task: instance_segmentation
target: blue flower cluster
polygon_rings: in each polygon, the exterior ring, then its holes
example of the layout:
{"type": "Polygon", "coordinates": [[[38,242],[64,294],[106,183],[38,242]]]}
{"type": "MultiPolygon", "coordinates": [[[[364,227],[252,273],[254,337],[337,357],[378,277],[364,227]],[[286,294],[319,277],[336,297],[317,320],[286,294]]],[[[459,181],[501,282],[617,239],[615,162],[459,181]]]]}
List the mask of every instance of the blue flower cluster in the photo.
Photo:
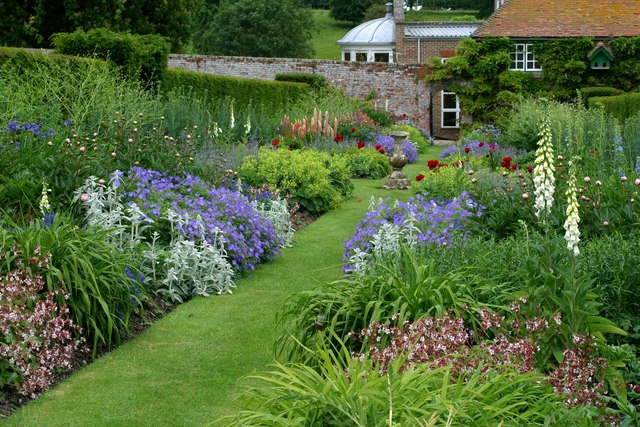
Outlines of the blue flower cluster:
{"type": "Polygon", "coordinates": [[[271,222],[255,211],[248,198],[236,192],[223,188],[216,188],[192,174],[185,177],[171,176],[157,171],[134,167],[127,174],[133,185],[125,194],[125,200],[136,203],[156,224],[160,218],[165,218],[168,210],[172,210],[179,215],[191,219],[179,231],[191,239],[203,238],[210,243],[214,243],[210,237],[215,235],[214,229],[223,230],[225,237],[225,248],[231,264],[237,271],[249,271],[255,268],[257,264],[278,254],[282,244],[271,222]]]}
{"type": "Polygon", "coordinates": [[[5,128],[6,131],[13,134],[19,131],[26,131],[30,133],[36,137],[40,137],[41,139],[45,139],[55,134],[53,128],[44,129],[44,124],[42,123],[27,122],[20,124],[18,120],[14,120],[9,122],[5,128]]]}
{"type": "Polygon", "coordinates": [[[420,194],[413,196],[406,202],[389,203],[389,198],[386,202],[382,202],[366,213],[364,219],[356,226],[356,231],[350,239],[345,242],[343,256],[344,270],[347,274],[353,269],[348,263],[357,248],[363,252],[369,252],[372,247],[372,240],[386,222],[402,228],[407,224],[409,217],[413,216],[414,224],[420,231],[416,236],[418,245],[436,244],[441,245],[451,243],[455,235],[464,232],[465,224],[469,217],[482,215],[482,208],[464,191],[461,195],[451,200],[430,199],[420,194]]]}
{"type": "MultiPolygon", "coordinates": [[[[385,155],[392,156],[395,145],[395,142],[393,138],[387,135],[383,134],[376,134],[373,143],[367,145],[376,147],[374,146],[380,145],[385,151],[385,155]]],[[[415,163],[417,159],[418,155],[418,151],[417,147],[407,140],[403,140],[403,152],[406,157],[409,164],[415,163]]]]}

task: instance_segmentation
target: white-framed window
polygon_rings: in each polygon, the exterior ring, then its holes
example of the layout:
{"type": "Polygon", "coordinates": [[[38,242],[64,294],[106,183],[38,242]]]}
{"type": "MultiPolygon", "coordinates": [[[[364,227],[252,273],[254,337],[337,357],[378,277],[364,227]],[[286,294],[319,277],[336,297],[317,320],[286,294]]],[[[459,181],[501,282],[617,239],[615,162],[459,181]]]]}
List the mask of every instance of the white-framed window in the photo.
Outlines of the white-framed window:
{"type": "Polygon", "coordinates": [[[387,63],[391,62],[390,59],[390,54],[387,52],[374,52],[374,62],[380,62],[387,63]]]}
{"type": "Polygon", "coordinates": [[[349,51],[343,51],[343,61],[351,61],[351,52],[349,51]]]}
{"type": "Polygon", "coordinates": [[[441,91],[441,128],[460,128],[460,109],[459,98],[455,92],[449,92],[441,91]]]}
{"type": "Polygon", "coordinates": [[[360,62],[367,62],[368,60],[368,53],[366,52],[356,52],[355,55],[355,61],[360,62]]]}
{"type": "Polygon", "coordinates": [[[525,71],[541,71],[540,65],[535,58],[533,50],[533,44],[519,43],[515,45],[515,51],[510,54],[512,62],[510,70],[525,71]]]}
{"type": "Polygon", "coordinates": [[[441,64],[445,64],[449,58],[445,57],[444,57],[440,58],[440,60],[441,64]]]}

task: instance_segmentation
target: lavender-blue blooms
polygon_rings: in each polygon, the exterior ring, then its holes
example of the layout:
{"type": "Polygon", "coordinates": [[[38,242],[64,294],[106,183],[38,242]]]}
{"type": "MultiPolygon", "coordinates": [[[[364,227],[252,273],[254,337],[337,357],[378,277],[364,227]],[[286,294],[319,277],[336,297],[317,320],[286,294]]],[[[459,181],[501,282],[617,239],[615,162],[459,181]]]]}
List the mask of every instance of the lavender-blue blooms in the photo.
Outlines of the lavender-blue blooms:
{"type": "MultiPolygon", "coordinates": [[[[366,143],[367,146],[375,146],[379,145],[385,150],[385,154],[391,156],[395,147],[395,142],[393,138],[387,135],[383,134],[376,134],[373,142],[366,143]]],[[[403,140],[403,153],[407,158],[408,163],[414,163],[417,159],[418,155],[418,151],[415,145],[413,145],[409,140],[403,140]]]]}
{"type": "Polygon", "coordinates": [[[372,210],[366,213],[364,218],[357,226],[355,232],[349,240],[345,242],[343,255],[344,271],[349,273],[353,268],[348,263],[352,256],[356,252],[356,248],[363,252],[369,252],[372,247],[371,241],[385,223],[391,223],[402,228],[411,213],[420,232],[417,236],[417,243],[421,245],[436,244],[441,245],[450,243],[455,235],[463,233],[469,217],[481,215],[481,209],[465,191],[461,195],[451,200],[430,199],[420,194],[413,196],[406,202],[398,202],[394,205],[388,200],[380,203],[372,210]]]}
{"type": "Polygon", "coordinates": [[[18,120],[14,120],[9,122],[5,128],[5,131],[14,134],[19,131],[26,131],[30,133],[34,136],[43,139],[54,135],[55,133],[52,128],[44,129],[44,123],[27,122],[20,124],[18,120]]]}
{"type": "Polygon", "coordinates": [[[166,214],[167,210],[173,210],[179,215],[192,219],[179,231],[189,238],[203,238],[213,244],[211,236],[215,235],[214,229],[218,228],[225,233],[225,247],[230,262],[234,268],[240,271],[250,271],[260,262],[271,258],[278,253],[281,242],[271,222],[255,211],[248,198],[236,192],[223,188],[216,188],[196,176],[186,174],[184,178],[134,166],[129,172],[128,177],[133,185],[124,195],[126,200],[137,203],[155,222],[166,214]],[[200,230],[204,226],[204,235],[200,230]]]}

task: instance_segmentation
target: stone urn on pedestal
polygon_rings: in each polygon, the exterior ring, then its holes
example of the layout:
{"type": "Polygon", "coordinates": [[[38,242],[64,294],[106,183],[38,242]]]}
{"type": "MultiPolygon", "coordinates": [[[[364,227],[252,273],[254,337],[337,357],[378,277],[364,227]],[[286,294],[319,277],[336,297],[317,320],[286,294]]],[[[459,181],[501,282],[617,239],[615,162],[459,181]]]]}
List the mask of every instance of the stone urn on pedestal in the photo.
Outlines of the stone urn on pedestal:
{"type": "Polygon", "coordinates": [[[403,141],[409,136],[409,132],[399,131],[395,131],[388,134],[393,138],[395,143],[393,153],[389,160],[393,170],[390,176],[383,186],[383,189],[393,189],[402,190],[409,189],[410,185],[410,182],[407,176],[402,169],[408,162],[407,158],[403,153],[403,141]]]}

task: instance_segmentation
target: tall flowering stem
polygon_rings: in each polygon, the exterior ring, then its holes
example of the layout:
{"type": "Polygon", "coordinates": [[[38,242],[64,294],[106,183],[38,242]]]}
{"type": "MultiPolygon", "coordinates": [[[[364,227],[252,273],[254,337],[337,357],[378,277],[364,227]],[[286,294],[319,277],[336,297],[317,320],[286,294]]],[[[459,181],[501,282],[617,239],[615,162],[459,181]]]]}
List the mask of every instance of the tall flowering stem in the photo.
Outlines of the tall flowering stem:
{"type": "Polygon", "coordinates": [[[535,190],[535,201],[534,206],[536,216],[539,220],[544,213],[543,222],[545,217],[549,215],[554,200],[555,178],[554,173],[555,169],[554,162],[554,154],[549,113],[548,109],[546,109],[541,126],[541,130],[539,134],[540,138],[536,152],[535,166],[533,172],[533,179],[535,190]]]}
{"type": "Polygon", "coordinates": [[[573,251],[573,254],[577,256],[580,253],[578,243],[580,239],[580,232],[578,226],[580,220],[579,215],[577,194],[576,177],[575,166],[573,161],[569,161],[569,178],[568,187],[565,193],[568,203],[566,211],[566,219],[564,223],[565,235],[568,249],[573,251]]]}

